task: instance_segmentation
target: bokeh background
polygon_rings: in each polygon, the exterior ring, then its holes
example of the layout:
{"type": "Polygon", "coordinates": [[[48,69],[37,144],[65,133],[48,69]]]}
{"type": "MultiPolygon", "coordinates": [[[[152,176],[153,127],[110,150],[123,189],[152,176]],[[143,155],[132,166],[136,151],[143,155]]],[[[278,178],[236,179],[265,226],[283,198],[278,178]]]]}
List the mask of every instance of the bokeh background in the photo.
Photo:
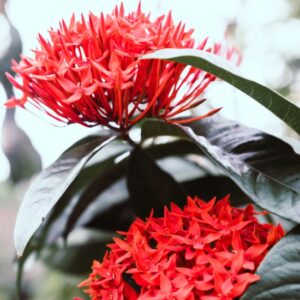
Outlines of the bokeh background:
{"type": "MultiPolygon", "coordinates": [[[[243,74],[276,90],[299,105],[300,99],[300,0],[294,0],[184,0],[142,0],[143,11],[150,11],[153,17],[171,11],[175,20],[185,22],[187,26],[195,28],[194,37],[199,40],[209,36],[212,41],[224,41],[225,36],[228,44],[235,46],[241,51],[243,58],[240,68],[243,74]]],[[[97,14],[101,11],[108,13],[121,1],[89,0],[42,0],[9,0],[6,6],[7,13],[11,21],[19,32],[22,40],[24,54],[31,55],[31,50],[37,46],[36,36],[39,32],[46,36],[50,27],[56,28],[62,18],[68,20],[73,13],[79,16],[90,11],[97,14]]],[[[14,184],[9,180],[10,166],[4,154],[0,149],[0,300],[15,299],[14,290],[15,270],[14,265],[13,228],[18,206],[31,179],[14,184]]],[[[224,107],[221,113],[246,125],[264,130],[288,140],[298,152],[298,143],[294,139],[293,133],[256,102],[222,82],[216,82],[210,86],[206,95],[212,107],[224,107]]],[[[58,127],[48,123],[24,110],[18,109],[16,115],[17,125],[25,131],[41,156],[43,167],[47,166],[55,160],[63,150],[79,138],[89,133],[90,129],[74,125],[67,127],[58,127]]],[[[36,264],[32,260],[33,268],[28,264],[25,280],[28,294],[27,299],[47,299],[51,300],[72,299],[76,292],[72,288],[80,279],[74,278],[49,270],[40,263],[36,264]]],[[[4,45],[7,40],[8,26],[0,16],[0,44],[4,45]]],[[[0,84],[0,125],[4,120],[5,109],[2,104],[6,99],[4,91],[0,84]]],[[[136,8],[138,1],[124,0],[125,9],[129,11],[136,8]]]]}

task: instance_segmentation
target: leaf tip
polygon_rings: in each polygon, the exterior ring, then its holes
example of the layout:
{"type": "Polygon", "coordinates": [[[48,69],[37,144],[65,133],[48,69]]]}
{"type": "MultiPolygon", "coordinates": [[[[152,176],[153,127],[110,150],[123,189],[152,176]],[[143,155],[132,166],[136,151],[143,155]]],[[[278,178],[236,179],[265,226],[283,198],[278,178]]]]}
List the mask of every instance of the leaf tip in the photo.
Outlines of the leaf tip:
{"type": "Polygon", "coordinates": [[[21,259],[23,255],[23,252],[17,252],[16,256],[17,254],[17,260],[21,259]]]}

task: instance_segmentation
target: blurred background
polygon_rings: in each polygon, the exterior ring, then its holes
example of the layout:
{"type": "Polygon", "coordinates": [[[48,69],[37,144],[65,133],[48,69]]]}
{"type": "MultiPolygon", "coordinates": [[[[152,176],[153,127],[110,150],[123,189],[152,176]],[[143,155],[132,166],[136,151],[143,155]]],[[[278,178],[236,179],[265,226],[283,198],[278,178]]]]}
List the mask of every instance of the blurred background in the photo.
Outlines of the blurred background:
{"type": "MultiPolygon", "coordinates": [[[[243,74],[276,90],[299,105],[300,97],[300,2],[296,0],[212,0],[208,1],[202,0],[141,0],[144,12],[150,11],[153,17],[166,13],[171,10],[176,21],[182,20],[189,27],[195,28],[194,38],[201,40],[208,36],[214,41],[223,41],[225,36],[229,43],[242,51],[243,59],[240,68],[243,74]]],[[[13,264],[14,257],[13,238],[13,228],[18,206],[34,172],[52,163],[62,151],[79,138],[91,131],[78,125],[60,128],[46,122],[19,108],[15,113],[6,113],[3,104],[11,91],[5,89],[6,83],[2,80],[0,87],[0,116],[2,148],[0,154],[0,300],[16,299],[14,293],[15,270],[13,264]],[[24,149],[20,152],[17,145],[22,142],[24,149]],[[27,174],[20,174],[23,169],[29,170],[27,174]],[[29,166],[24,167],[24,157],[29,166]],[[23,160],[17,160],[22,156],[23,160]]],[[[89,0],[64,0],[39,1],[35,0],[8,0],[4,7],[11,24],[9,24],[3,14],[0,16],[0,70],[4,69],[4,63],[1,59],[7,52],[12,41],[16,42],[14,49],[16,53],[9,51],[10,55],[17,55],[18,51],[30,56],[37,43],[36,37],[39,32],[45,35],[50,27],[56,28],[62,18],[68,20],[73,12],[77,15],[91,11],[97,14],[101,11],[109,13],[119,1],[89,0]]],[[[250,98],[235,90],[226,83],[216,82],[208,89],[206,97],[210,99],[209,104],[214,107],[224,106],[221,114],[249,126],[258,128],[291,141],[298,151],[297,142],[293,142],[294,134],[269,112],[250,98]]],[[[58,273],[46,271],[44,265],[40,264],[26,275],[28,286],[26,299],[72,299],[72,295],[80,295],[72,288],[81,280],[58,273]]],[[[138,1],[124,0],[125,9],[129,11],[136,8],[138,1]]]]}

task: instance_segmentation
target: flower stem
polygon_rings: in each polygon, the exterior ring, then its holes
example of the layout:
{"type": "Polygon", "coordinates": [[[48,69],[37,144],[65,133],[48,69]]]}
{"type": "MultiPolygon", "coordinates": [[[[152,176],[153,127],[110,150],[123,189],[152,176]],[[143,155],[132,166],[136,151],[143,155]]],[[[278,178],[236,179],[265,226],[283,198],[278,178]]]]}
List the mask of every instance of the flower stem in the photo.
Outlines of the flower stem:
{"type": "Polygon", "coordinates": [[[128,142],[128,143],[134,147],[139,147],[139,145],[133,140],[132,140],[127,131],[125,132],[126,131],[122,132],[121,131],[121,136],[123,139],[124,140],[128,142]]]}

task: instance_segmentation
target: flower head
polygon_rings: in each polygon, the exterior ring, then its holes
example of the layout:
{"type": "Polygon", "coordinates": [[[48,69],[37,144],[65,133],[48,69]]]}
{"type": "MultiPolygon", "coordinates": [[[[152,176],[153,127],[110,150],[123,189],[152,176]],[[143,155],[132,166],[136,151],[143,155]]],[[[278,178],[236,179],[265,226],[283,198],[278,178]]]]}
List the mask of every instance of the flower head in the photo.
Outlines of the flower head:
{"type": "MultiPolygon", "coordinates": [[[[79,123],[86,126],[105,125],[124,130],[129,128],[145,116],[158,117],[168,121],[180,113],[198,105],[205,100],[198,98],[208,85],[216,77],[195,68],[186,67],[182,64],[155,60],[139,60],[140,56],[162,48],[196,48],[219,54],[224,51],[219,44],[208,48],[206,39],[199,45],[195,46],[195,42],[192,36],[193,30],[186,30],[184,23],[174,24],[171,14],[161,16],[152,21],[149,15],[144,14],[139,5],[137,10],[126,15],[122,4],[109,15],[95,15],[90,13],[87,18],[82,16],[80,20],[76,20],[74,15],[68,25],[63,20],[57,30],[49,29],[50,41],[39,35],[40,47],[34,51],[34,58],[23,57],[19,63],[14,62],[12,68],[22,80],[18,83],[9,73],[7,76],[14,86],[22,91],[22,98],[12,98],[5,104],[9,107],[21,106],[26,108],[30,105],[42,111],[59,121],[67,123],[79,123]]],[[[234,51],[230,50],[225,53],[228,59],[233,55],[234,51]]],[[[213,110],[198,118],[213,114],[218,110],[213,110]]]]}
{"type": "Polygon", "coordinates": [[[260,279],[254,272],[270,248],[284,235],[281,225],[260,224],[255,216],[257,214],[251,205],[244,209],[235,208],[231,206],[227,197],[217,202],[213,199],[207,203],[197,198],[193,199],[189,198],[187,204],[183,210],[171,203],[171,210],[165,209],[164,216],[160,218],[156,218],[152,215],[145,221],[138,219],[134,222],[126,233],[120,233],[125,238],[115,238],[102,262],[94,262],[92,272],[87,280],[80,284],[93,300],[123,299],[154,300],[164,299],[197,300],[231,300],[242,295],[248,285],[260,279]]]}

